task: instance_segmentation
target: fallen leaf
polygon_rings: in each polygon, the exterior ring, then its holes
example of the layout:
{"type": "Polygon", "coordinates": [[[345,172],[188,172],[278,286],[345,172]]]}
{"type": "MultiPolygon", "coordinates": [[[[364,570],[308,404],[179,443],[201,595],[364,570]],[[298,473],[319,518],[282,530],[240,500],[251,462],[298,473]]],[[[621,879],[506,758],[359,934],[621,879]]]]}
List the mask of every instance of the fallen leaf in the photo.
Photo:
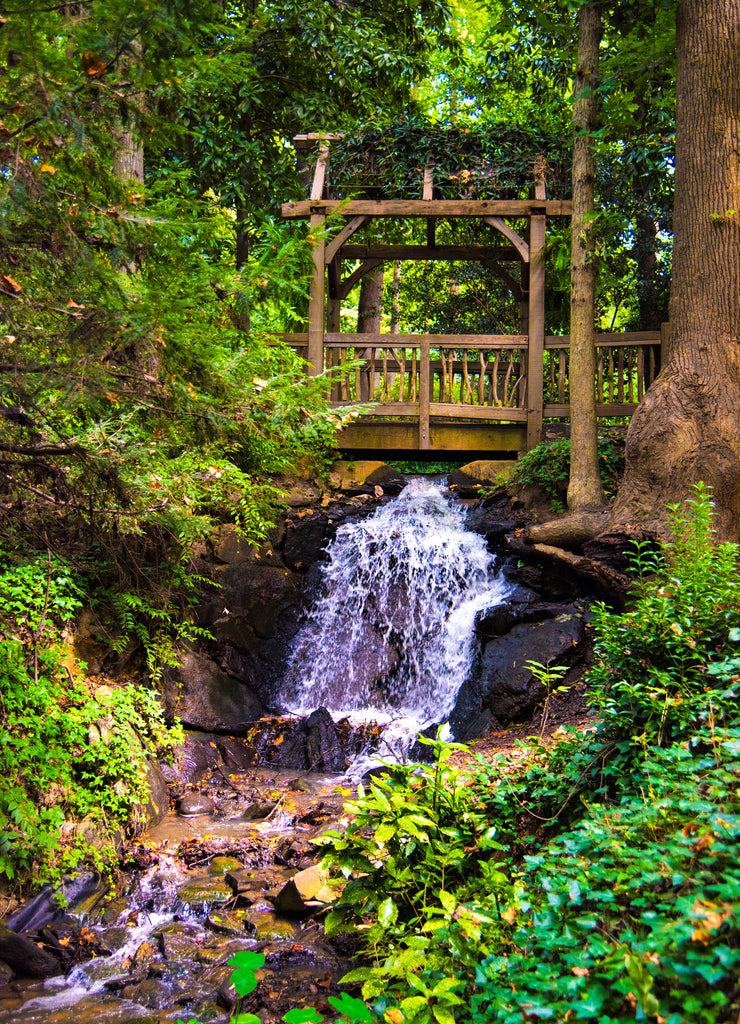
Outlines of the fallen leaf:
{"type": "Polygon", "coordinates": [[[41,173],[47,173],[52,175],[56,173],[56,168],[48,163],[42,163],[39,169],[41,173]]]}

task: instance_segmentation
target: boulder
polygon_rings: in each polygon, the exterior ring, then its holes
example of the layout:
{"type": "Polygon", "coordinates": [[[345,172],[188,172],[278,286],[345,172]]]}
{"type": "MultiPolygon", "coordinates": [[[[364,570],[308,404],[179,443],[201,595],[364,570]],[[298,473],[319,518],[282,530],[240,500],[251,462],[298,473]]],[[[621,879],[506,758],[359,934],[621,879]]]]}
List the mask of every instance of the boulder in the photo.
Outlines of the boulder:
{"type": "Polygon", "coordinates": [[[328,872],[315,865],[298,872],[287,881],[275,898],[275,907],[283,913],[301,915],[319,906],[336,902],[340,890],[328,886],[329,876],[328,872]]]}
{"type": "Polygon", "coordinates": [[[328,711],[324,708],[319,708],[310,715],[305,723],[307,736],[306,741],[308,766],[311,771],[345,772],[347,766],[347,760],[343,751],[336,727],[328,711]]]}
{"type": "Polygon", "coordinates": [[[527,665],[530,660],[545,665],[572,665],[579,653],[579,646],[584,638],[585,628],[582,610],[575,605],[554,619],[538,623],[516,625],[507,635],[493,640],[486,644],[482,654],[478,680],[483,704],[499,722],[507,722],[519,720],[530,714],[546,696],[546,690],[527,665]]]}
{"type": "Polygon", "coordinates": [[[508,482],[510,478],[516,463],[510,460],[479,460],[467,464],[450,474],[447,481],[448,487],[462,497],[473,497],[478,495],[482,489],[488,489],[499,486],[504,482],[508,482]]]}
{"type": "Polygon", "coordinates": [[[0,924],[0,958],[17,976],[25,978],[44,978],[63,973],[63,967],[58,959],[39,947],[28,935],[11,931],[4,925],[0,924]]]}
{"type": "Polygon", "coordinates": [[[197,792],[188,792],[183,795],[178,802],[178,813],[183,816],[194,816],[213,813],[215,806],[213,800],[205,794],[197,792]]]}
{"type": "Polygon", "coordinates": [[[177,716],[185,726],[201,730],[239,734],[260,718],[264,710],[262,703],[250,687],[224,672],[210,658],[191,652],[185,656],[181,669],[171,670],[166,675],[164,686],[164,696],[166,712],[170,720],[177,716]]]}

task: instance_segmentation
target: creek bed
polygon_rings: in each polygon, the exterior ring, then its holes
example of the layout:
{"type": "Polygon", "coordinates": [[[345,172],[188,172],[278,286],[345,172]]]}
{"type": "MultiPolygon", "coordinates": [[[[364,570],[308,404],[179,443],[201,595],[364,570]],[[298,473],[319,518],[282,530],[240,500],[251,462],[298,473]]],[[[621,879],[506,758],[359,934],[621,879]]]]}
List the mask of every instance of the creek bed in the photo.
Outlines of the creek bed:
{"type": "Polygon", "coordinates": [[[347,789],[324,777],[304,775],[295,790],[295,773],[272,773],[267,777],[253,771],[243,776],[233,775],[235,791],[247,786],[266,797],[265,810],[273,803],[268,817],[257,820],[224,816],[207,814],[185,817],[171,813],[132,846],[130,856],[139,867],[123,876],[115,893],[101,893],[71,911],[78,919],[75,941],[89,944],[91,959],[74,965],[65,975],[38,981],[15,979],[0,989],[0,1021],[33,1024],[147,1024],[170,1021],[228,1022],[235,998],[227,960],[242,948],[261,952],[267,957],[258,990],[250,996],[250,1008],[266,1021],[279,1020],[286,1009],[299,1004],[326,1005],[326,996],[340,993],[336,982],[351,968],[348,960],[324,940],[320,921],[330,896],[315,866],[321,855],[311,841],[340,816],[347,789]],[[285,885],[295,877],[317,883],[316,894],[302,887],[285,885]]]}

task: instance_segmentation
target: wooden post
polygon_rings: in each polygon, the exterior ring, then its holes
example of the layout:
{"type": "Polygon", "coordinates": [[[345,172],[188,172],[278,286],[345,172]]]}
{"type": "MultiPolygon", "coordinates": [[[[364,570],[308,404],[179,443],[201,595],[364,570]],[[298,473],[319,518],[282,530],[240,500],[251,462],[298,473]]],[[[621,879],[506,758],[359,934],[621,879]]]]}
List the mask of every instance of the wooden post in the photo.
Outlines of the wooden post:
{"type": "MultiPolygon", "coordinates": [[[[323,373],[324,365],[325,300],[326,289],[325,252],[326,246],[324,230],[325,224],[325,213],[315,213],[310,216],[310,232],[322,237],[314,239],[313,256],[314,269],[309,290],[309,298],[307,370],[310,377],[323,373]]],[[[329,152],[329,144],[321,143],[311,191],[311,200],[319,202],[322,198],[329,152]]]]}
{"type": "Polygon", "coordinates": [[[530,241],[528,332],[529,337],[527,379],[527,450],[530,450],[540,443],[542,436],[543,402],[544,350],[545,252],[546,216],[535,215],[530,218],[530,241]]]}
{"type": "Polygon", "coordinates": [[[326,218],[320,214],[313,214],[310,219],[310,228],[312,235],[318,228],[322,238],[315,238],[313,249],[313,258],[314,268],[309,289],[309,294],[307,372],[309,376],[316,376],[323,372],[324,348],[325,286],[325,242],[323,232],[326,218]]]}
{"type": "Polygon", "coordinates": [[[428,338],[422,338],[420,344],[419,385],[419,450],[429,450],[430,391],[431,378],[430,373],[430,344],[428,338]]]}
{"type": "MultiPolygon", "coordinates": [[[[433,200],[433,173],[431,167],[425,167],[424,170],[422,192],[422,200],[433,200]]],[[[427,217],[427,239],[426,244],[429,246],[434,246],[436,241],[436,218],[427,217]]]]}

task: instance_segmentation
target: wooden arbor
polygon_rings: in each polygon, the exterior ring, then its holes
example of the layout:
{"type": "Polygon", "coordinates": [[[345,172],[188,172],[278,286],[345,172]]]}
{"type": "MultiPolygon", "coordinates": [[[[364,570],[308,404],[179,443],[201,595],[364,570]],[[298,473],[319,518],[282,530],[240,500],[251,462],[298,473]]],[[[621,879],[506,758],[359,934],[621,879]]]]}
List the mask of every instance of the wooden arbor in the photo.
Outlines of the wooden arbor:
{"type": "MultiPolygon", "coordinates": [[[[536,166],[530,200],[434,200],[431,168],[424,171],[422,200],[325,199],[324,188],[332,135],[302,135],[293,140],[300,151],[319,147],[309,200],[283,204],[283,217],[308,219],[316,234],[307,333],[284,336],[286,341],[304,353],[309,375],[354,359],[354,368],[339,376],[330,396],[336,405],[360,402],[368,388],[361,388],[363,375],[375,405],[373,413],[343,431],[342,447],[357,450],[513,451],[533,447],[541,441],[543,416],[567,418],[569,414],[567,377],[568,337],[544,337],[545,249],[547,216],[570,216],[571,202],[547,199],[542,169],[536,166]],[[511,290],[520,306],[518,335],[353,334],[340,332],[340,304],[363,276],[385,262],[398,260],[478,261],[492,268],[511,290]],[[352,244],[352,236],[373,218],[424,218],[427,224],[425,245],[352,244]],[[439,218],[475,218],[494,229],[490,245],[437,245],[434,226],[439,218]],[[343,217],[344,224],[330,239],[323,230],[329,213],[343,217]],[[527,220],[527,230],[520,235],[506,219],[527,220]],[[544,371],[548,362],[550,403],[546,405],[544,371]],[[351,261],[354,268],[344,277],[342,264],[351,261]]],[[[658,337],[597,335],[598,378],[595,382],[598,415],[630,415],[656,373],[658,337]]]]}

